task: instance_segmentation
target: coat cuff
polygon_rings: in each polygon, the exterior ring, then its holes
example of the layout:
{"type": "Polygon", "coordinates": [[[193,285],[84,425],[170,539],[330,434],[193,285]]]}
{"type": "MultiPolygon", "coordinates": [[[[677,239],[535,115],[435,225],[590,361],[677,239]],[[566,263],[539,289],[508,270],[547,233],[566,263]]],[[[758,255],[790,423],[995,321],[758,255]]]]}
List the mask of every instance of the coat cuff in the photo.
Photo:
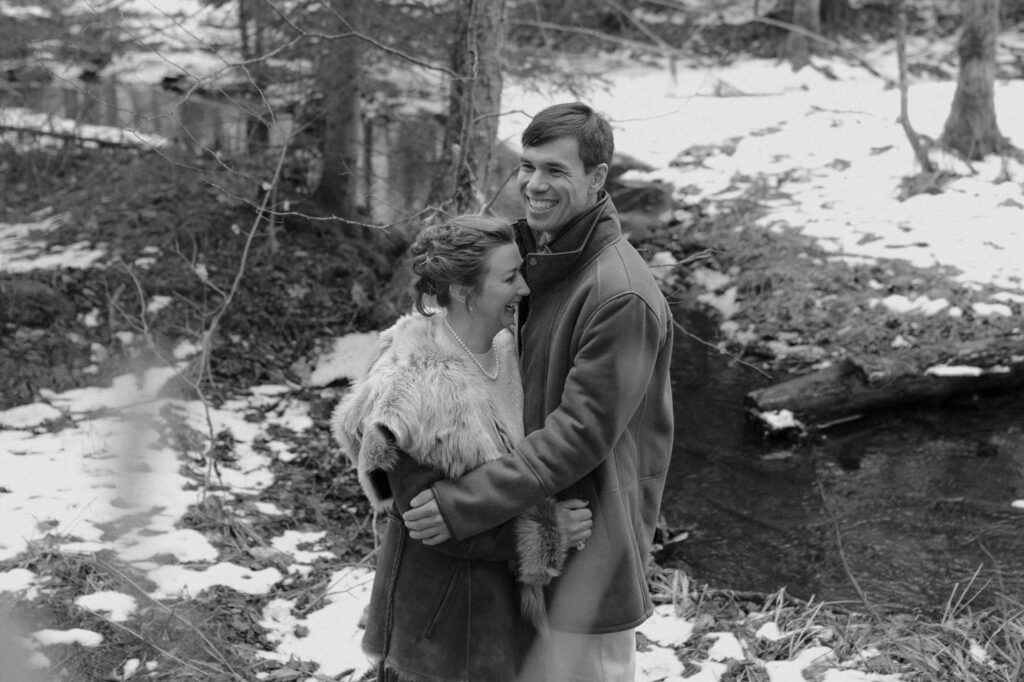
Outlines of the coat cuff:
{"type": "Polygon", "coordinates": [[[553,577],[560,574],[566,559],[566,553],[563,532],[558,523],[557,509],[553,499],[548,498],[536,506],[525,511],[516,520],[517,561],[518,581],[528,585],[547,585],[553,577]]]}
{"type": "Polygon", "coordinates": [[[363,489],[373,508],[379,511],[385,510],[393,506],[393,495],[385,473],[396,466],[399,456],[399,451],[391,434],[380,424],[372,424],[364,434],[360,446],[358,458],[358,478],[363,489]]]}

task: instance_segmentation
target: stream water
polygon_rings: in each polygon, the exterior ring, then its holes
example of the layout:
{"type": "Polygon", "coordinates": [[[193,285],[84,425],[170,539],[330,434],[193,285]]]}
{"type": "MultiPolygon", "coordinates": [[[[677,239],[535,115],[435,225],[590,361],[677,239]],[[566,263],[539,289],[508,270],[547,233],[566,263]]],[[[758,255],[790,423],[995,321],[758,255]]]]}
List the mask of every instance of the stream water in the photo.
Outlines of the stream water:
{"type": "MultiPolygon", "coordinates": [[[[684,334],[677,334],[673,378],[676,411],[676,446],[662,510],[669,528],[689,535],[667,555],[666,565],[686,568],[698,582],[720,588],[772,592],[783,586],[794,596],[861,606],[860,592],[875,608],[940,614],[951,598],[973,600],[973,606],[993,606],[998,592],[1024,600],[1024,510],[1011,507],[1012,501],[1024,499],[1024,392],[959,399],[945,406],[885,412],[826,430],[822,440],[798,445],[768,441],[745,417],[741,402],[746,393],[774,382],[684,334]]],[[[715,326],[697,310],[677,309],[677,321],[697,337],[714,339],[715,326]]]]}

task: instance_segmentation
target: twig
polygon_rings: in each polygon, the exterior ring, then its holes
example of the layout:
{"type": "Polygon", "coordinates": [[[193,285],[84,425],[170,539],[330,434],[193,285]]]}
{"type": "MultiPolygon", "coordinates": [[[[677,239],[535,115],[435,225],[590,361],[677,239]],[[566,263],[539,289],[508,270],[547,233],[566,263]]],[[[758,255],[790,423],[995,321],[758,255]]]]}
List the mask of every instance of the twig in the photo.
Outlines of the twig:
{"type": "MultiPolygon", "coordinates": [[[[180,657],[171,651],[160,646],[144,636],[141,632],[137,632],[126,626],[88,609],[83,609],[93,616],[122,631],[136,638],[169,659],[203,676],[215,675],[223,672],[208,664],[190,661],[180,657]]],[[[238,674],[227,662],[223,660],[212,645],[207,642],[219,660],[228,670],[234,679],[244,682],[245,678],[238,674]]]]}
{"type": "MultiPolygon", "coordinates": [[[[148,595],[145,590],[128,575],[115,566],[101,559],[96,559],[96,563],[120,578],[136,590],[160,610],[183,624],[198,636],[208,648],[210,653],[230,671],[238,680],[245,680],[233,668],[220,651],[198,627],[193,623],[177,614],[174,610],[169,608],[158,600],[154,599],[148,595]]],[[[107,621],[153,646],[159,650],[156,646],[128,628],[112,621],[107,621]]],[[[173,654],[169,652],[161,650],[161,652],[175,660],[194,667],[187,662],[183,661],[173,654]]]]}
{"type": "MultiPolygon", "coordinates": [[[[238,291],[245,272],[254,239],[264,215],[270,199],[270,192],[266,192],[247,235],[238,267],[226,297],[221,302],[205,334],[207,342],[211,340],[219,324],[238,291]]],[[[274,186],[278,183],[289,145],[283,144],[281,151],[270,185],[274,186]]],[[[201,353],[201,361],[203,369],[208,372],[210,352],[210,343],[204,343],[201,353]]]]}
{"type": "Polygon", "coordinates": [[[725,356],[737,363],[755,371],[767,378],[771,378],[770,374],[758,367],[743,360],[737,356],[714,344],[690,332],[681,325],[677,321],[673,320],[674,327],[688,337],[713,350],[720,354],[725,356]]]}
{"type": "Polygon", "coordinates": [[[505,187],[511,180],[515,176],[518,174],[518,167],[514,167],[509,173],[501,184],[494,192],[490,200],[483,207],[480,212],[483,215],[488,214],[495,201],[496,201],[505,187]]]}
{"type": "Polygon", "coordinates": [[[751,21],[783,29],[799,34],[826,45],[841,55],[858,63],[873,75],[885,81],[887,86],[894,86],[892,79],[876,70],[871,64],[864,59],[840,46],[837,42],[819,34],[794,24],[764,17],[754,17],[751,21]]]}
{"type": "MultiPolygon", "coordinates": [[[[612,36],[597,30],[580,27],[574,27],[543,21],[519,20],[509,22],[510,25],[531,28],[536,28],[542,30],[547,29],[595,38],[625,47],[664,53],[658,46],[634,40],[612,36]]],[[[671,55],[684,56],[685,52],[681,49],[669,47],[671,55]]]]}
{"type": "Polygon", "coordinates": [[[900,123],[920,164],[924,173],[931,174],[935,172],[935,168],[928,155],[927,151],[922,146],[918,135],[910,123],[908,111],[908,93],[906,55],[906,18],[903,0],[896,0],[893,7],[893,11],[896,16],[896,41],[899,75],[900,109],[900,123]]]}
{"type": "MultiPolygon", "coordinates": [[[[436,65],[420,60],[397,49],[386,45],[371,37],[354,30],[339,34],[327,34],[307,31],[298,26],[270,1],[266,0],[266,4],[275,12],[282,21],[302,36],[326,40],[337,40],[347,38],[355,38],[367,43],[381,51],[413,64],[430,70],[442,72],[454,79],[460,79],[459,75],[445,67],[436,65]]],[[[331,12],[344,23],[349,24],[331,7],[331,12]]]]}
{"type": "Polygon", "coordinates": [[[860,586],[851,569],[845,554],[843,541],[838,521],[829,505],[820,477],[815,469],[815,482],[821,498],[823,506],[831,521],[836,540],[839,556],[845,572],[863,604],[872,617],[877,621],[881,623],[881,617],[860,586]]]}

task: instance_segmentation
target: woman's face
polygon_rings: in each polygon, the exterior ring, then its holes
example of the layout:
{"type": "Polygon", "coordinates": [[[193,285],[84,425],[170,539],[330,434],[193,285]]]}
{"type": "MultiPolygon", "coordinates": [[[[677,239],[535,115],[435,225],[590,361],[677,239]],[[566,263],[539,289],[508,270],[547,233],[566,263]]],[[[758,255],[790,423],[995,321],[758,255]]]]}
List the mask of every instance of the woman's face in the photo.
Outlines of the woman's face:
{"type": "Polygon", "coordinates": [[[522,260],[517,247],[513,244],[504,244],[491,250],[487,258],[483,283],[480,291],[471,301],[472,306],[470,312],[473,321],[496,334],[502,328],[514,324],[516,309],[521,298],[528,295],[530,291],[520,271],[522,260]]]}

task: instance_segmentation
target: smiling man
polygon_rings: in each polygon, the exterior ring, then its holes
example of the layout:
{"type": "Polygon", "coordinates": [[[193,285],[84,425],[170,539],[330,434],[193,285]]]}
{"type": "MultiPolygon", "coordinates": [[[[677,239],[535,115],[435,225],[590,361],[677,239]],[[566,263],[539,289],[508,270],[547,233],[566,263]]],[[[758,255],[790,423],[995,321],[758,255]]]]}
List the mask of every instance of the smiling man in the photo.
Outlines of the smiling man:
{"type": "Polygon", "coordinates": [[[553,105],[539,113],[524,131],[518,185],[526,216],[516,224],[517,242],[524,258],[523,273],[531,292],[520,311],[525,436],[513,455],[485,464],[456,481],[441,481],[415,497],[404,518],[412,538],[428,544],[469,537],[508,520],[548,496],[587,499],[593,513],[593,532],[585,546],[581,544],[546,593],[550,631],[542,634],[524,680],[632,682],[635,672],[635,630],[653,611],[645,572],[670,458],[673,426],[669,369],[672,344],[672,321],[669,307],[643,259],[622,235],[616,208],[604,188],[615,144],[609,123],[583,103],[553,105]]]}

